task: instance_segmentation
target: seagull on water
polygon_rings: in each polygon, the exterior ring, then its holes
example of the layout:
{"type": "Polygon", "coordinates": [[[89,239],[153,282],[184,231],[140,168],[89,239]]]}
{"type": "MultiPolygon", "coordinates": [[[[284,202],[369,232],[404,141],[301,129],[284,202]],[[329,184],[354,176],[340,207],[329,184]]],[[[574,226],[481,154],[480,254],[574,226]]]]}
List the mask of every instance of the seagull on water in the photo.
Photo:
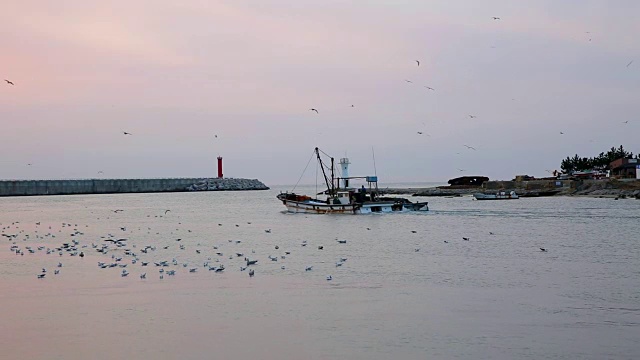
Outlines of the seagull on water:
{"type": "Polygon", "coordinates": [[[249,276],[252,277],[254,276],[255,272],[253,269],[250,269],[249,272],[249,276]]]}
{"type": "Polygon", "coordinates": [[[539,249],[543,252],[547,252],[548,251],[544,248],[540,247],[539,249]]]}
{"type": "Polygon", "coordinates": [[[326,281],[328,281],[332,280],[332,276],[330,275],[328,275],[326,279],[328,280],[326,281]]]}
{"type": "Polygon", "coordinates": [[[463,237],[462,239],[466,241],[469,241],[471,239],[467,237],[463,237]]]}

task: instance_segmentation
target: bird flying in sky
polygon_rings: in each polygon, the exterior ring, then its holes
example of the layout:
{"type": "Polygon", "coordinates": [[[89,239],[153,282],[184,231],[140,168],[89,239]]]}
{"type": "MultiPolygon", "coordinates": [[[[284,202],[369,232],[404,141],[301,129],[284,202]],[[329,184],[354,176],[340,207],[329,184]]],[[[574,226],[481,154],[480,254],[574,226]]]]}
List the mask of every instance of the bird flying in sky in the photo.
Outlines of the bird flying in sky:
{"type": "Polygon", "coordinates": [[[12,85],[16,85],[11,81],[6,79],[4,80],[7,84],[12,85]]]}
{"type": "Polygon", "coordinates": [[[435,89],[431,87],[427,86],[423,86],[427,89],[433,91],[435,91],[435,89]]]}
{"type": "Polygon", "coordinates": [[[125,131],[123,131],[123,134],[126,135],[134,135],[131,133],[129,133],[125,131]]]}
{"type": "Polygon", "coordinates": [[[627,67],[629,67],[634,61],[635,60],[631,60],[626,66],[627,67]]]}
{"type": "Polygon", "coordinates": [[[476,150],[475,148],[467,145],[462,145],[469,149],[476,150]]]}
{"type": "Polygon", "coordinates": [[[471,119],[476,118],[478,117],[475,115],[469,115],[469,118],[473,118],[471,119]]]}
{"type": "Polygon", "coordinates": [[[501,18],[499,17],[495,17],[495,16],[491,18],[494,20],[501,20],[501,18]]]}
{"type": "Polygon", "coordinates": [[[417,66],[420,66],[420,61],[419,60],[415,60],[415,61],[417,64],[417,66]]]}
{"type": "Polygon", "coordinates": [[[319,114],[318,110],[314,108],[311,108],[310,111],[314,111],[318,114],[319,114]]]}

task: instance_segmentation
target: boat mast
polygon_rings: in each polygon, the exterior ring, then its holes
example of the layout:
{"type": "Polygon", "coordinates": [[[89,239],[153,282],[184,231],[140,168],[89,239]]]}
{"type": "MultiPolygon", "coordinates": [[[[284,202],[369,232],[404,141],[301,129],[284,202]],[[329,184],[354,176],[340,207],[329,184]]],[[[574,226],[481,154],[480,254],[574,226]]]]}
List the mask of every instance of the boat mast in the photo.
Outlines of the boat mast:
{"type": "Polygon", "coordinates": [[[329,157],[331,158],[331,182],[329,182],[329,180],[325,171],[325,166],[320,156],[320,151],[318,147],[316,147],[315,150],[323,175],[326,184],[329,191],[330,191],[330,195],[334,195],[335,191],[334,186],[334,181],[333,164],[334,160],[333,157],[329,157]]]}

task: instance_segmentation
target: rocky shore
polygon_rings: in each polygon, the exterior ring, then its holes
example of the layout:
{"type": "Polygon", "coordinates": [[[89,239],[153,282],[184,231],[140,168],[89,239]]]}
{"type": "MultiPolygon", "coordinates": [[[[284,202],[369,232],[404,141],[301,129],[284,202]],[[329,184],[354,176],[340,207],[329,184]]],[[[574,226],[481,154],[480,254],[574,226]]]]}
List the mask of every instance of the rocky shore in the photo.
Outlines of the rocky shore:
{"type": "Polygon", "coordinates": [[[268,190],[269,188],[262,182],[256,179],[223,178],[212,178],[208,179],[205,179],[198,182],[187,187],[187,191],[227,191],[250,190],[268,190]]]}
{"type": "MultiPolygon", "coordinates": [[[[640,180],[629,180],[601,179],[602,180],[566,181],[561,187],[549,187],[531,186],[530,182],[500,182],[500,189],[508,192],[514,191],[521,197],[560,196],[578,196],[601,197],[624,198],[633,198],[640,199],[640,180]]],[[[462,188],[448,187],[432,187],[430,188],[387,188],[381,190],[386,194],[419,196],[428,197],[432,196],[447,197],[469,196],[479,192],[495,193],[497,189],[488,189],[484,187],[466,187],[462,188]]]]}

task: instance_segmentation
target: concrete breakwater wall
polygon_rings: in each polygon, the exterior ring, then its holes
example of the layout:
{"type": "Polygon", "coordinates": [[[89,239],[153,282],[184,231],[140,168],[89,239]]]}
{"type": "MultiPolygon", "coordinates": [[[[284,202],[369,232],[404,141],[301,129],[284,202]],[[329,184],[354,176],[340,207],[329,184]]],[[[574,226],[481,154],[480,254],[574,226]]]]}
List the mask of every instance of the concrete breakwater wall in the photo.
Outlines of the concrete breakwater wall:
{"type": "Polygon", "coordinates": [[[270,189],[257,179],[246,179],[226,178],[218,179],[196,178],[165,178],[161,179],[101,179],[57,180],[0,180],[0,196],[18,196],[51,195],[131,193],[175,192],[194,191],[256,190],[265,190],[270,189]],[[208,186],[208,184],[215,184],[214,186],[208,186]],[[200,185],[207,184],[204,188],[200,185]]]}

